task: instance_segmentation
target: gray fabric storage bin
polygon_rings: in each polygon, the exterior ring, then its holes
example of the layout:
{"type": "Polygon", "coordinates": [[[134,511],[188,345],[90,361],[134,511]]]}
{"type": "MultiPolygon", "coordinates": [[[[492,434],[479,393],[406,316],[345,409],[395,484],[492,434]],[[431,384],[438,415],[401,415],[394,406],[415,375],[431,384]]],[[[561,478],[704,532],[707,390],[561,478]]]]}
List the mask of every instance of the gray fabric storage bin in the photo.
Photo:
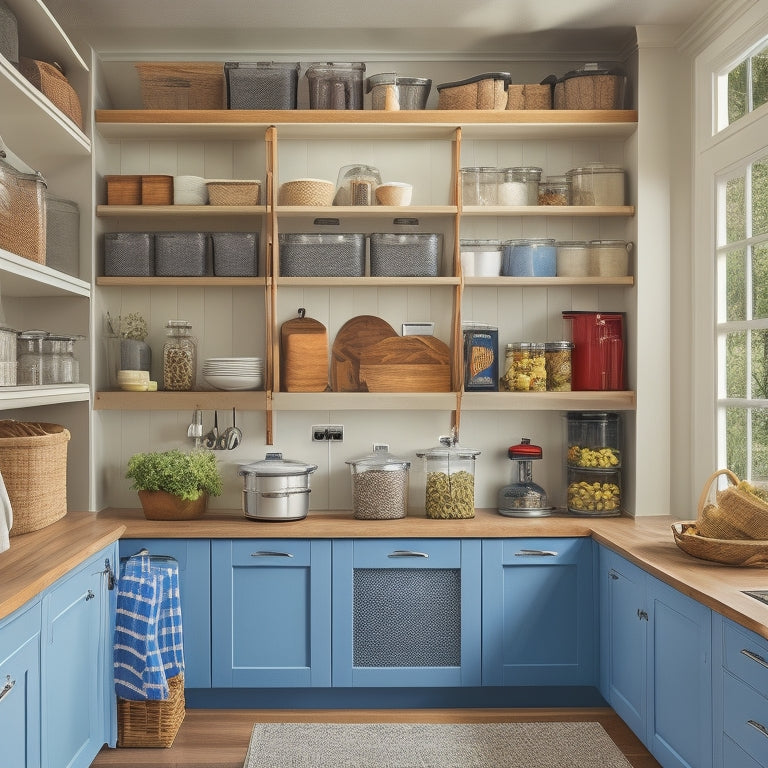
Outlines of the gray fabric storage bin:
{"type": "Polygon", "coordinates": [[[173,277],[182,276],[204,276],[206,272],[206,256],[208,236],[203,232],[156,232],[155,237],[155,276],[173,277]]]}
{"type": "Polygon", "coordinates": [[[144,232],[117,232],[105,234],[104,272],[105,276],[143,277],[154,275],[154,234],[144,232]]]}
{"type": "Polygon", "coordinates": [[[370,235],[370,276],[387,277],[437,277],[439,273],[441,252],[441,235],[420,233],[375,233],[370,235]]]}
{"type": "Polygon", "coordinates": [[[258,232],[215,232],[211,234],[213,257],[213,272],[215,276],[238,277],[257,276],[258,270],[259,236],[258,232]]]}
{"type": "Polygon", "coordinates": [[[280,275],[284,277],[346,277],[365,276],[365,234],[335,234],[315,233],[299,234],[279,234],[280,275]]]}
{"type": "Polygon", "coordinates": [[[227,106],[230,109],[288,110],[297,108],[297,91],[299,63],[251,62],[225,62],[224,67],[227,91],[227,106]]]}
{"type": "Polygon", "coordinates": [[[79,278],[79,207],[76,202],[46,194],[46,263],[49,267],[79,278]]]}
{"type": "Polygon", "coordinates": [[[15,65],[19,64],[18,25],[16,16],[3,0],[0,0],[0,53],[10,62],[15,65]]]}

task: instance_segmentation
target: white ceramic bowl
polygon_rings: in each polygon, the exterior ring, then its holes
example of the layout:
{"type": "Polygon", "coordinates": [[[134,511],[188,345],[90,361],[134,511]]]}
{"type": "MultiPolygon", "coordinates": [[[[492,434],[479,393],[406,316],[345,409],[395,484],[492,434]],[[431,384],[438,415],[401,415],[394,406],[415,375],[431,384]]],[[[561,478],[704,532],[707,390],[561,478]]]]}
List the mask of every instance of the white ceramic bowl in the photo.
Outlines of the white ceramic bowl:
{"type": "Polygon", "coordinates": [[[375,192],[376,201],[379,205],[394,206],[407,206],[411,203],[413,188],[411,184],[402,182],[386,182],[377,186],[375,192]]]}
{"type": "Polygon", "coordinates": [[[259,375],[224,375],[204,374],[205,381],[211,386],[217,389],[229,391],[262,389],[264,383],[263,376],[259,375]]]}

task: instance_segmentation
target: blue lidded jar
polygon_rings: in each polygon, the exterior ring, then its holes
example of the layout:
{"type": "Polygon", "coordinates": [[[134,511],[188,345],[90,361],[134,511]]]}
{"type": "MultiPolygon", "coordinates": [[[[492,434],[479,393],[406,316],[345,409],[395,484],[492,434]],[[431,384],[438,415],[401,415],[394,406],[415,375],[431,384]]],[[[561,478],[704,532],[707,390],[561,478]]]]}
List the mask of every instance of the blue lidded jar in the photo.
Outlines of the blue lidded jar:
{"type": "Polygon", "coordinates": [[[556,245],[554,239],[518,239],[505,241],[502,256],[502,275],[517,277],[554,277],[556,273],[556,245]]]}

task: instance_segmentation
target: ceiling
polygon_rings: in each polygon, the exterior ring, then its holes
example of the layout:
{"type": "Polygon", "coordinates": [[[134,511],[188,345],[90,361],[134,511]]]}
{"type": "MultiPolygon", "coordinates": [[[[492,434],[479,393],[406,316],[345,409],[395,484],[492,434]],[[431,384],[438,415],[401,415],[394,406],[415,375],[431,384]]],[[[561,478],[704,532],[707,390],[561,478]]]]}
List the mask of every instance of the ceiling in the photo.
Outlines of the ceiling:
{"type": "Polygon", "coordinates": [[[138,53],[171,58],[184,51],[226,58],[234,53],[269,55],[306,53],[385,52],[424,57],[438,55],[496,57],[515,53],[532,55],[541,50],[596,51],[621,48],[637,25],[674,25],[684,29],[726,0],[421,0],[229,0],[43,0],[72,38],[85,40],[107,60],[138,53]]]}

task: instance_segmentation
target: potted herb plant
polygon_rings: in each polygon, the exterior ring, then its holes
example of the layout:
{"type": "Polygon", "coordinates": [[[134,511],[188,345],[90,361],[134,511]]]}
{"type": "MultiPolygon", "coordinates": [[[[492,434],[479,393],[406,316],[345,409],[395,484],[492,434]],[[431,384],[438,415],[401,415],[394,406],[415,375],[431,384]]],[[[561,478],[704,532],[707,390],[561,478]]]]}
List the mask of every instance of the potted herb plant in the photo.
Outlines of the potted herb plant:
{"type": "Polygon", "coordinates": [[[132,480],[132,489],[137,490],[146,519],[159,520],[185,520],[199,518],[205,513],[209,496],[220,496],[223,490],[222,477],[213,452],[201,450],[187,452],[173,449],[161,452],[136,453],[129,459],[126,478],[132,480]]]}

